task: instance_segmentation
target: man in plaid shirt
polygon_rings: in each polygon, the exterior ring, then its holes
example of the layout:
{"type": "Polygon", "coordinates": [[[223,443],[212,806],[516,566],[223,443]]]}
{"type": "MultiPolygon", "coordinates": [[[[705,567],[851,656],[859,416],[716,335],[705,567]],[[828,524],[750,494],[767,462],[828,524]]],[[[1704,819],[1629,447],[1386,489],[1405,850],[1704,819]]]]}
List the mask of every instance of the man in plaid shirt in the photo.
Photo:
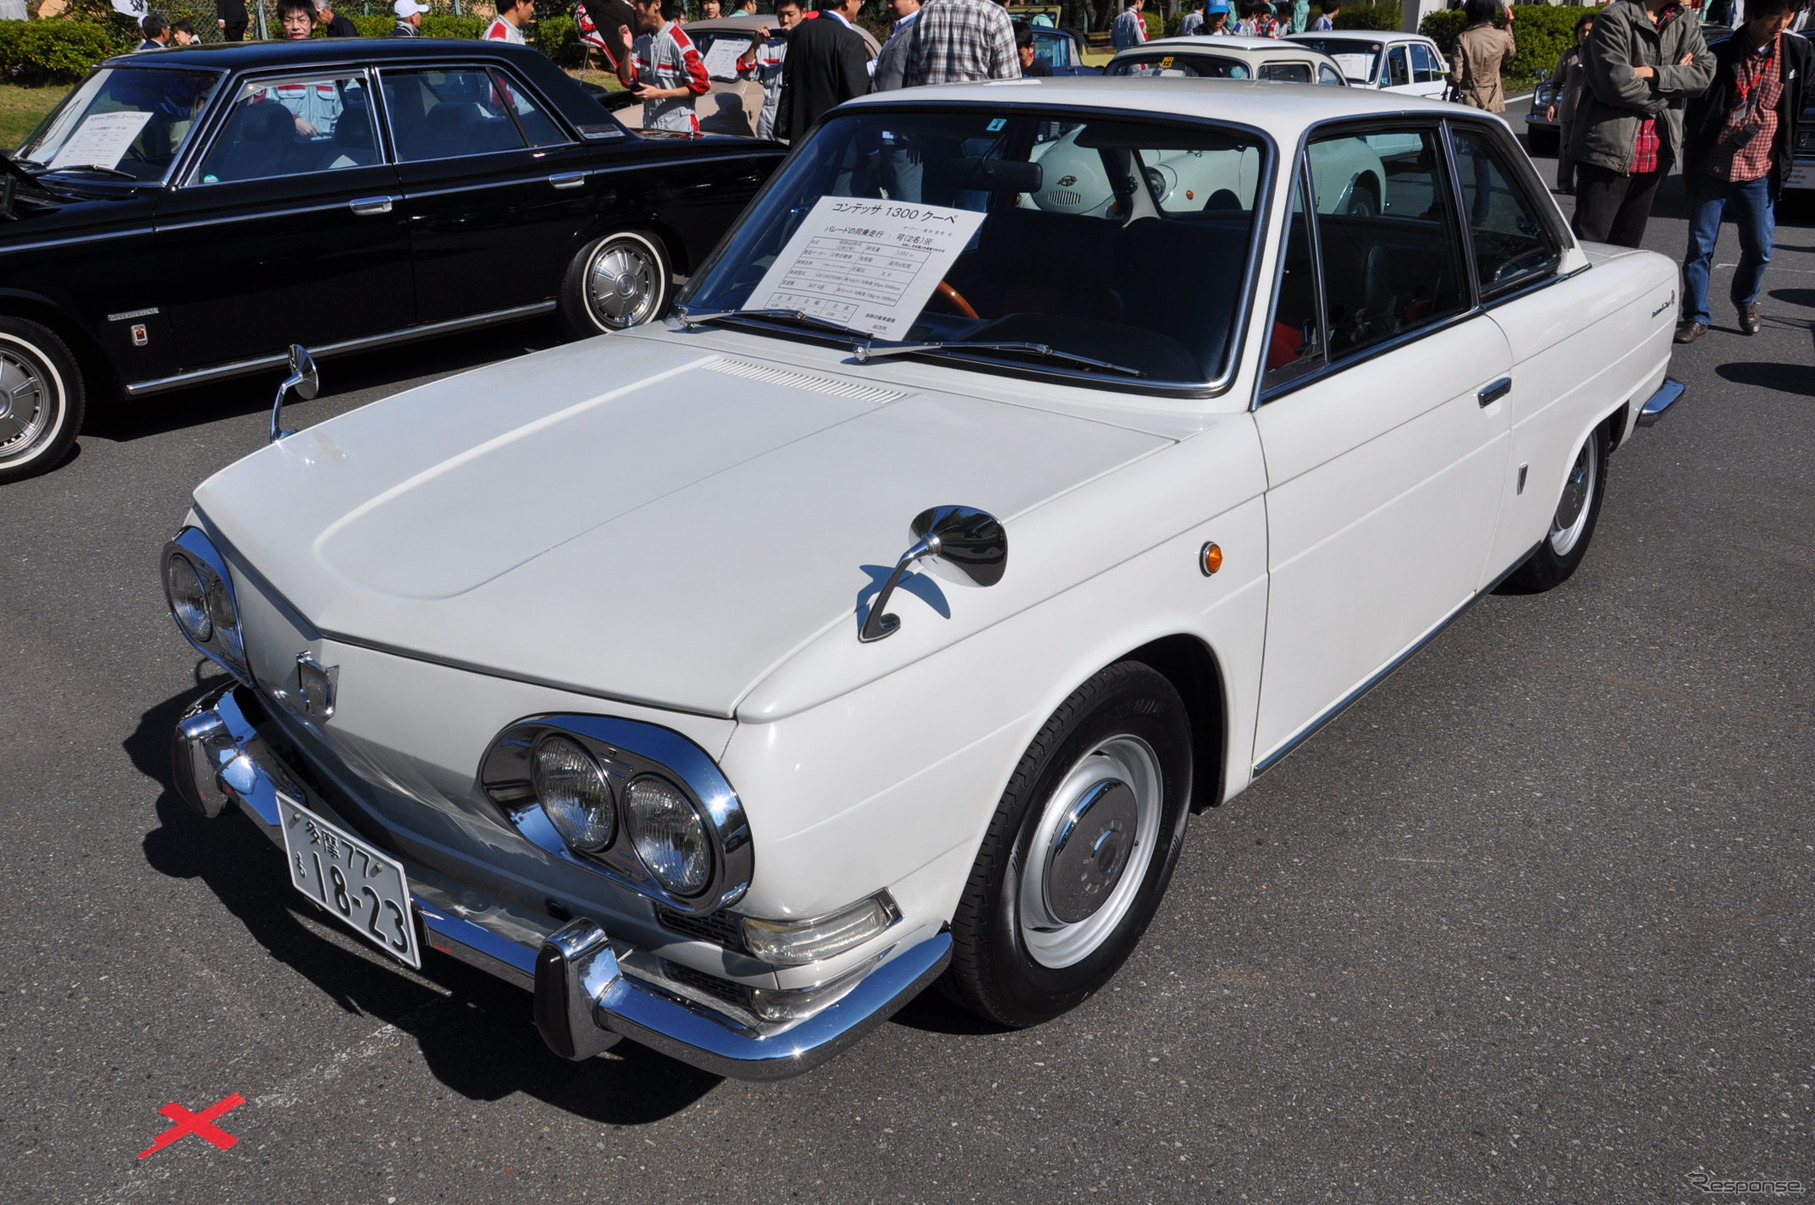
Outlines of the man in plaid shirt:
{"type": "Polygon", "coordinates": [[[1763,328],[1757,305],[1774,240],[1774,202],[1793,163],[1796,127],[1805,103],[1807,78],[1815,53],[1805,39],[1784,34],[1807,0],[1746,0],[1745,22],[1736,34],[1713,50],[1714,84],[1687,109],[1685,174],[1690,200],[1690,229],[1683,273],[1683,310],[1674,341],[1684,345],[1704,336],[1712,319],[1709,304],[1710,271],[1724,209],[1732,205],[1742,251],[1730,291],[1742,333],[1754,336],[1763,328]]]}
{"type": "Polygon", "coordinates": [[[990,0],[931,0],[923,5],[917,19],[904,76],[906,86],[1022,77],[1012,22],[1004,8],[990,0]]]}

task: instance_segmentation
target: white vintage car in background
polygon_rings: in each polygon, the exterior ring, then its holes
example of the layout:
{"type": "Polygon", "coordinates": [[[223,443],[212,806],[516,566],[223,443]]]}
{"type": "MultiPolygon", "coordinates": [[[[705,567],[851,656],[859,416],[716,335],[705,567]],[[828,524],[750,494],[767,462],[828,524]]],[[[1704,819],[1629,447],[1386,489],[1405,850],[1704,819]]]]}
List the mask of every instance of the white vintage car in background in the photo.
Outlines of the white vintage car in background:
{"type": "Polygon", "coordinates": [[[1568,579],[1590,545],[1613,451],[1682,392],[1667,376],[1676,268],[1650,253],[1578,244],[1503,123],[1482,113],[1374,92],[1219,81],[1045,79],[894,92],[841,107],[794,154],[687,288],[680,317],[429,384],[286,437],[204,482],[162,565],[175,622],[233,680],[183,718],[173,740],[180,789],[204,815],[236,806],[282,847],[293,884],[373,945],[414,966],[428,945],[533,989],[535,1021],[553,1050],[583,1059],[626,1037],[723,1075],[776,1078],[823,1062],[934,981],[983,1018],[1023,1027],[1071,1010],[1109,982],[1155,914],[1194,812],[1229,800],[1505,578],[1536,591],[1568,579]],[[1415,141],[1421,152],[1386,162],[1390,211],[1330,211],[1312,167],[1322,147],[1363,133],[1415,141]],[[1253,156],[1258,169],[1233,206],[1152,189],[1150,164],[1205,147],[1253,156]],[[1112,215],[1053,213],[1024,203],[1047,186],[1039,149],[1061,139],[1089,153],[1118,200],[1112,215]]]}

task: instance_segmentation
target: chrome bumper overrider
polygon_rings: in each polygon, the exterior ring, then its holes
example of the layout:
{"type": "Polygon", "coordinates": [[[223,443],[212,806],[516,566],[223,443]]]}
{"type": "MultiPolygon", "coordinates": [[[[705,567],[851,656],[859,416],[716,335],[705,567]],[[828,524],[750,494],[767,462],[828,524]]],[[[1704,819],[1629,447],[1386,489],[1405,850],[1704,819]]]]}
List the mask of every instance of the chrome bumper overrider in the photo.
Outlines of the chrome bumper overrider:
{"type": "Polygon", "coordinates": [[[1662,384],[1645,403],[1639,413],[1636,421],[1638,426],[1649,426],[1658,422],[1665,412],[1681,398],[1686,391],[1686,386],[1679,381],[1666,377],[1662,384]]]}
{"type": "MultiPolygon", "coordinates": [[[[904,949],[885,951],[860,980],[838,992],[834,1001],[804,1020],[771,1024],[720,1010],[634,973],[625,963],[638,953],[613,943],[599,923],[580,917],[543,939],[538,948],[461,917],[414,882],[412,894],[429,945],[534,991],[534,1021],[553,1051],[571,1060],[593,1057],[624,1037],[715,1074],[746,1079],[779,1079],[804,1072],[830,1059],[881,1023],[936,978],[950,961],[951,938],[942,932],[904,949]]],[[[172,737],[172,762],[179,792],[202,816],[215,817],[232,801],[260,824],[272,842],[282,845],[279,794],[336,816],[340,810],[302,786],[260,732],[253,717],[264,714],[256,700],[246,705],[243,686],[206,698],[178,723],[172,737]]]]}

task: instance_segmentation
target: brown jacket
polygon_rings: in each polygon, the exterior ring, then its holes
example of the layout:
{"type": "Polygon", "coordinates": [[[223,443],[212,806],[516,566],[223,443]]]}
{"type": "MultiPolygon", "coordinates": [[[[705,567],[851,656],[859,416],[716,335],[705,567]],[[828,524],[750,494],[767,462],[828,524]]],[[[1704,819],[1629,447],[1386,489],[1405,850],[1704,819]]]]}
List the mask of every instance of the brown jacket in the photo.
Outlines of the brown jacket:
{"type": "Polygon", "coordinates": [[[1490,112],[1504,112],[1505,106],[1500,70],[1517,55],[1512,32],[1484,23],[1467,28],[1458,37],[1451,57],[1452,69],[1449,80],[1458,89],[1460,102],[1490,112]]]}

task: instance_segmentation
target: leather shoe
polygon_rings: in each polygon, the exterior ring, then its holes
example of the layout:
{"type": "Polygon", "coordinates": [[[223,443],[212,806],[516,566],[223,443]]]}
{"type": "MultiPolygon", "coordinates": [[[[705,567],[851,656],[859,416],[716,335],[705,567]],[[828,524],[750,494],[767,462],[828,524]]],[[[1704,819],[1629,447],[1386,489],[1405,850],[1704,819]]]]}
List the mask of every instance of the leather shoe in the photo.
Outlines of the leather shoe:
{"type": "Polygon", "coordinates": [[[1750,336],[1758,334],[1762,328],[1762,322],[1756,304],[1738,306],[1738,320],[1740,328],[1744,334],[1750,336]]]}
{"type": "Polygon", "coordinates": [[[1707,324],[1697,321],[1683,321],[1677,328],[1674,335],[1674,342],[1679,345],[1692,343],[1702,337],[1708,330],[1707,324]]]}

